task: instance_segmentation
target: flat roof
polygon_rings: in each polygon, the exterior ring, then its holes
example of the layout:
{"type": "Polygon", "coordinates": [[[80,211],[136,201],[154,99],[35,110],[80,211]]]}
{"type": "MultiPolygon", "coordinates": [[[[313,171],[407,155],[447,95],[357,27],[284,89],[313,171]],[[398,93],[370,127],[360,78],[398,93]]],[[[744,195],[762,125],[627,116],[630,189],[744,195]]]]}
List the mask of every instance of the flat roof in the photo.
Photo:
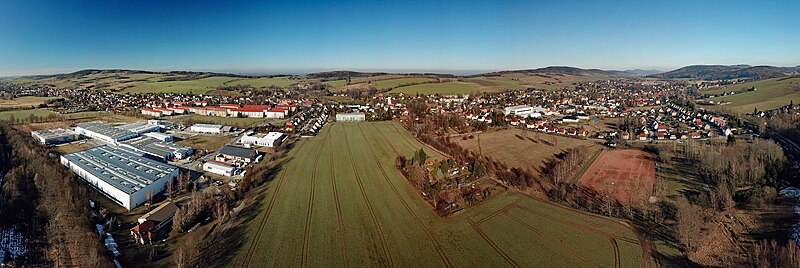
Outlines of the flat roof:
{"type": "Polygon", "coordinates": [[[190,127],[195,127],[210,128],[214,128],[219,129],[223,127],[222,125],[212,124],[194,124],[190,127]]]}
{"type": "Polygon", "coordinates": [[[139,156],[121,149],[114,148],[105,145],[98,147],[63,155],[70,163],[70,165],[76,165],[103,181],[124,192],[124,193],[131,194],[156,181],[166,177],[178,169],[177,167],[139,156]]]}
{"type": "Polygon", "coordinates": [[[130,131],[115,127],[112,127],[99,122],[88,122],[86,123],[82,123],[77,125],[77,127],[109,137],[113,139],[117,139],[125,137],[131,135],[135,135],[135,133],[130,131]]]}
{"type": "Polygon", "coordinates": [[[167,155],[179,151],[191,151],[193,148],[178,145],[170,142],[164,142],[147,136],[143,136],[122,142],[124,144],[130,145],[132,147],[145,152],[152,155],[161,156],[167,155]]]}
{"type": "Polygon", "coordinates": [[[221,148],[219,152],[220,154],[233,156],[245,158],[252,158],[256,157],[257,154],[255,150],[236,146],[226,145],[225,146],[221,148]]]}
{"type": "Polygon", "coordinates": [[[37,135],[41,137],[46,139],[49,138],[56,138],[60,137],[76,135],[77,133],[67,129],[57,128],[53,129],[47,129],[43,130],[33,131],[32,134],[37,135]]]}
{"type": "Polygon", "coordinates": [[[135,122],[119,126],[117,127],[120,129],[127,130],[138,133],[147,131],[152,129],[156,129],[160,128],[156,125],[152,124],[148,124],[147,122],[143,121],[138,121],[140,122],[135,122]]]}

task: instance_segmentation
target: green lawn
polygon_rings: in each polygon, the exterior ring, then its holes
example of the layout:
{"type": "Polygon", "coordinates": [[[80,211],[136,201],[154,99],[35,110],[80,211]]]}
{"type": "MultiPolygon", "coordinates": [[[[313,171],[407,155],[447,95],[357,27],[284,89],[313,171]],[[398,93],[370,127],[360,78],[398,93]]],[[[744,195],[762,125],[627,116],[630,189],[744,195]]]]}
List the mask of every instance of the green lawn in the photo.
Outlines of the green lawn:
{"type": "Polygon", "coordinates": [[[718,102],[732,102],[729,104],[717,106],[727,108],[735,112],[744,113],[752,113],[754,109],[765,110],[777,108],[788,104],[792,100],[796,103],[800,103],[800,77],[792,78],[774,78],[717,88],[712,90],[704,91],[703,94],[720,94],[724,92],[737,92],[735,95],[721,96],[709,99],[718,102]],[[752,87],[756,87],[756,91],[746,91],[752,87]]]}
{"type": "MultiPolygon", "coordinates": [[[[238,252],[229,265],[235,267],[335,266],[340,267],[432,267],[541,266],[554,267],[615,266],[613,241],[629,240],[638,241],[632,230],[621,225],[617,221],[581,213],[513,192],[507,192],[448,219],[442,219],[427,205],[394,168],[395,155],[409,155],[423,146],[393,122],[374,123],[334,123],[325,127],[318,136],[301,141],[290,153],[288,164],[284,165],[276,179],[269,183],[258,215],[247,224],[242,245],[230,245],[238,252]]],[[[619,248],[622,267],[642,267],[641,247],[634,245],[619,248]]],[[[440,157],[430,150],[429,155],[440,157]]]]}
{"type": "Polygon", "coordinates": [[[420,83],[433,82],[437,81],[436,79],[423,77],[408,77],[410,78],[405,78],[391,79],[375,81],[374,84],[376,88],[381,89],[391,89],[401,85],[415,83],[413,84],[420,83]]]}
{"type": "Polygon", "coordinates": [[[466,82],[445,82],[443,83],[431,83],[408,86],[396,88],[390,91],[389,93],[393,93],[417,94],[468,94],[481,90],[478,84],[466,82]]]}
{"type": "Polygon", "coordinates": [[[335,80],[331,81],[327,81],[322,83],[328,87],[335,88],[346,86],[345,85],[346,81],[344,80],[335,80]]]}
{"type": "Polygon", "coordinates": [[[176,144],[187,146],[197,149],[213,151],[219,149],[232,139],[230,137],[207,135],[196,135],[186,139],[176,142],[176,144]]]}

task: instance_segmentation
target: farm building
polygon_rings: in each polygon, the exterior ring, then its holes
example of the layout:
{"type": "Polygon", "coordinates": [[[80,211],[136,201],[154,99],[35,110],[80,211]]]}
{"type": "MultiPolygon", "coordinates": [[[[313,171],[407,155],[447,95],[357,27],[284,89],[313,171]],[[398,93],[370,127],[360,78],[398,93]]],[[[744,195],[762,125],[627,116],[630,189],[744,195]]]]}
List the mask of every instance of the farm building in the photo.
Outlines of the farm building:
{"type": "Polygon", "coordinates": [[[255,160],[258,154],[255,150],[236,146],[226,145],[219,150],[219,154],[216,156],[216,160],[221,162],[234,163],[239,163],[245,165],[255,160]]]}
{"type": "Polygon", "coordinates": [[[237,171],[239,169],[224,162],[210,160],[203,164],[203,170],[216,174],[224,176],[234,176],[237,171]]]}
{"type": "Polygon", "coordinates": [[[253,133],[251,132],[241,137],[240,142],[244,145],[248,146],[253,145],[271,147],[277,147],[284,138],[284,134],[279,132],[270,132],[266,134],[253,133]]]}
{"type": "Polygon", "coordinates": [[[504,114],[508,116],[508,115],[512,115],[516,116],[525,117],[533,113],[533,107],[525,105],[516,105],[518,106],[514,106],[506,107],[504,109],[504,114]]]}
{"type": "Polygon", "coordinates": [[[139,156],[124,150],[105,146],[101,146],[68,154],[62,155],[60,159],[62,164],[78,175],[103,194],[127,209],[132,209],[148,200],[148,195],[155,195],[164,190],[167,182],[173,180],[178,174],[177,167],[139,156]]]}
{"type": "Polygon", "coordinates": [[[193,148],[182,146],[169,142],[165,142],[149,137],[139,137],[133,139],[127,140],[120,143],[121,147],[137,153],[143,153],[161,161],[165,161],[175,159],[185,159],[193,153],[193,148]]]}
{"type": "Polygon", "coordinates": [[[77,140],[79,138],[79,134],[67,129],[55,128],[57,129],[49,129],[45,130],[33,131],[31,133],[32,136],[41,143],[45,145],[49,145],[65,143],[77,140]]]}
{"type": "Polygon", "coordinates": [[[156,132],[160,130],[159,126],[157,125],[150,124],[144,121],[139,121],[141,122],[135,122],[119,126],[117,127],[120,129],[127,130],[135,133],[139,135],[150,132],[156,132]]]}
{"type": "Polygon", "coordinates": [[[221,134],[223,126],[222,125],[206,124],[195,124],[190,127],[190,131],[195,132],[213,134],[221,134]]]}
{"type": "Polygon", "coordinates": [[[339,122],[352,122],[365,121],[366,119],[365,114],[363,113],[337,113],[336,116],[336,121],[339,122]]]}
{"type": "Polygon", "coordinates": [[[157,132],[149,132],[151,133],[146,133],[142,135],[145,136],[156,139],[160,141],[167,142],[172,142],[173,140],[173,136],[168,134],[157,132]]]}
{"type": "Polygon", "coordinates": [[[136,241],[141,244],[149,244],[160,239],[170,231],[173,219],[178,208],[173,202],[166,202],[155,209],[149,212],[138,219],[138,224],[134,227],[130,229],[131,234],[136,241]]]}
{"type": "Polygon", "coordinates": [[[84,123],[78,124],[76,128],[76,132],[85,136],[103,141],[112,144],[117,144],[118,142],[136,137],[139,134],[129,131],[114,127],[108,126],[99,122],[88,122],[84,123]]]}

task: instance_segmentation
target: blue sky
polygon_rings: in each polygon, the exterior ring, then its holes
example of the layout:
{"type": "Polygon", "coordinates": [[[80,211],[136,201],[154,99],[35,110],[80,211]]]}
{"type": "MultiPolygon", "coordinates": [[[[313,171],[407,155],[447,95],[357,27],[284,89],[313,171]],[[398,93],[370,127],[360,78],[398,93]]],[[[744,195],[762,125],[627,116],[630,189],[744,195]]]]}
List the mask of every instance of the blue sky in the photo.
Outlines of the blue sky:
{"type": "Polygon", "coordinates": [[[278,1],[230,1],[235,3],[192,1],[71,1],[1,0],[0,5],[0,76],[67,72],[87,68],[121,68],[155,70],[188,70],[248,73],[299,73],[328,70],[393,71],[433,71],[463,73],[479,71],[534,68],[555,65],[608,69],[652,68],[666,70],[692,64],[740,64],[794,66],[800,64],[800,1],[608,1],[278,1]]]}

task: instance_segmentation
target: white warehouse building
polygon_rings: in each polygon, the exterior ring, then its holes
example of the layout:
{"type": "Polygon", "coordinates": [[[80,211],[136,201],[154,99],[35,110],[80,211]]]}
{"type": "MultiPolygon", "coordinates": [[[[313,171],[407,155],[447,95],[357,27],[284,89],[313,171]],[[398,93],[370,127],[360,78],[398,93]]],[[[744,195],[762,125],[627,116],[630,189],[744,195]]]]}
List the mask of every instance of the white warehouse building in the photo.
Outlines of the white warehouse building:
{"type": "Polygon", "coordinates": [[[130,131],[114,127],[108,126],[99,122],[89,122],[78,124],[76,128],[75,127],[76,132],[85,136],[103,141],[112,144],[116,145],[120,141],[130,139],[138,136],[138,134],[130,131]]]}
{"type": "Polygon", "coordinates": [[[247,146],[255,145],[258,146],[275,147],[280,145],[284,138],[284,134],[279,132],[270,132],[266,134],[260,134],[251,132],[241,136],[240,143],[247,146]]]}
{"type": "Polygon", "coordinates": [[[203,170],[216,174],[224,176],[233,176],[238,172],[238,168],[223,162],[212,160],[210,160],[203,164],[203,170]]]}
{"type": "Polygon", "coordinates": [[[63,165],[70,169],[107,197],[129,210],[147,201],[148,196],[158,194],[165,189],[166,184],[178,176],[179,169],[177,167],[142,157],[124,150],[105,146],[101,146],[64,155],[60,158],[63,165]]]}
{"type": "Polygon", "coordinates": [[[339,122],[354,122],[365,121],[366,119],[365,114],[363,113],[337,113],[336,116],[336,121],[339,122]]]}
{"type": "Polygon", "coordinates": [[[32,131],[31,134],[36,140],[45,145],[50,145],[70,142],[74,141],[78,139],[80,135],[70,130],[59,128],[54,129],[49,129],[36,131],[32,131]]]}
{"type": "Polygon", "coordinates": [[[208,124],[195,124],[190,127],[190,131],[195,132],[211,134],[221,134],[223,126],[222,125],[208,124]]]}
{"type": "Polygon", "coordinates": [[[516,106],[505,107],[504,109],[504,113],[506,116],[511,115],[523,117],[527,117],[529,115],[534,112],[534,111],[533,107],[525,105],[518,105],[516,106]]]}

